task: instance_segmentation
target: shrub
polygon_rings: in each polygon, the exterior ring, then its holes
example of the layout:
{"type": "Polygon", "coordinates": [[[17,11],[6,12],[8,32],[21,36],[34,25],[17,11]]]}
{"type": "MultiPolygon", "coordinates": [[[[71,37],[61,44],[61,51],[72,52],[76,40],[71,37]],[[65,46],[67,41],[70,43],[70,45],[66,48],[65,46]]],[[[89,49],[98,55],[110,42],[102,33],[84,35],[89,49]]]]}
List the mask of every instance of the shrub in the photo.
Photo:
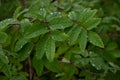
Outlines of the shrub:
{"type": "Polygon", "coordinates": [[[89,0],[58,0],[54,1],[50,0],[38,0],[34,1],[28,1],[28,7],[23,7],[19,4],[18,8],[14,11],[13,16],[5,19],[0,22],[0,79],[3,80],[60,80],[116,80],[120,80],[119,73],[120,66],[119,60],[120,56],[119,43],[119,32],[120,28],[119,25],[120,17],[118,14],[120,13],[119,9],[119,5],[120,1],[112,1],[108,2],[103,0],[92,0],[90,3],[89,0]],[[111,12],[111,8],[115,8],[115,12],[111,12]],[[115,4],[112,7],[111,4],[115,4]]]}

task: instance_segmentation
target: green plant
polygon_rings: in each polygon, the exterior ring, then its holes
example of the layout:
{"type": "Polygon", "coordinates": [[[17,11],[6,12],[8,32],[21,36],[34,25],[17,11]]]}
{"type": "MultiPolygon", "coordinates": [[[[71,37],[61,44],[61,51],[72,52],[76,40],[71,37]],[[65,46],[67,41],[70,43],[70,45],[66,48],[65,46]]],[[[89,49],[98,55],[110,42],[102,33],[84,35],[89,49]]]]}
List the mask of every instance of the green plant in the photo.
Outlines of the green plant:
{"type": "MultiPolygon", "coordinates": [[[[115,37],[116,38],[111,38],[111,36],[116,36],[108,33],[116,32],[117,31],[116,35],[118,35],[120,28],[118,27],[119,23],[119,18],[116,18],[117,12],[112,14],[104,14],[104,6],[99,9],[99,5],[94,4],[96,3],[104,2],[104,0],[92,0],[88,6],[89,0],[60,0],[56,1],[48,0],[38,0],[33,2],[29,7],[24,9],[20,6],[16,9],[14,13],[12,18],[8,18],[1,21],[0,24],[0,79],[3,80],[59,80],[107,80],[109,77],[109,80],[120,80],[119,74],[120,64],[118,61],[120,57],[120,52],[118,43],[119,39],[115,37]],[[98,9],[94,9],[95,6],[98,9]],[[110,76],[116,76],[113,78],[110,76]],[[108,15],[112,15],[108,17],[108,15]]],[[[114,1],[116,6],[117,2],[114,1]]]]}

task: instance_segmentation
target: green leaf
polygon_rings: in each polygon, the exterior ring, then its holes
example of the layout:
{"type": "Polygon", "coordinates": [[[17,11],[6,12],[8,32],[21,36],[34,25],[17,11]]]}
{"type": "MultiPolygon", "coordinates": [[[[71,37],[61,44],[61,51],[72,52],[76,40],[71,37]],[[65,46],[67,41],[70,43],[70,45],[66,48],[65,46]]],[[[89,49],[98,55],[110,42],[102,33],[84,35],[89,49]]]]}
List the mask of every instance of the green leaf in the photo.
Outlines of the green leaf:
{"type": "Polygon", "coordinates": [[[21,20],[20,24],[21,22],[21,32],[24,34],[32,25],[32,24],[28,19],[25,19],[21,20]]]}
{"type": "Polygon", "coordinates": [[[87,74],[86,75],[85,80],[94,80],[93,76],[89,73],[87,74]]]}
{"type": "Polygon", "coordinates": [[[50,21],[57,18],[61,18],[62,17],[62,13],[60,12],[51,12],[50,14],[46,15],[46,16],[47,21],[50,21]]]}
{"type": "Polygon", "coordinates": [[[72,24],[72,23],[68,18],[62,17],[60,18],[55,18],[50,21],[50,27],[52,30],[59,29],[64,29],[71,26],[72,24]]]}
{"type": "Polygon", "coordinates": [[[18,40],[15,46],[14,52],[15,51],[16,52],[22,49],[22,47],[29,41],[27,39],[23,38],[22,38],[18,40]]]}
{"type": "Polygon", "coordinates": [[[75,67],[72,65],[68,64],[64,64],[64,65],[63,69],[65,73],[64,76],[62,76],[60,80],[71,80],[72,76],[76,73],[77,73],[77,71],[76,67],[75,67]]]}
{"type": "Polygon", "coordinates": [[[70,11],[72,12],[69,12],[68,17],[72,20],[76,20],[77,18],[77,16],[75,12],[74,11],[70,11]]]}
{"type": "Polygon", "coordinates": [[[80,22],[85,23],[85,22],[89,22],[91,18],[92,19],[93,18],[97,11],[96,10],[92,10],[89,8],[85,9],[80,13],[81,18],[80,16],[79,20],[80,18],[80,22]]]}
{"type": "Polygon", "coordinates": [[[23,61],[29,57],[31,52],[33,48],[33,44],[31,43],[29,43],[25,45],[18,53],[18,59],[19,61],[23,61]]]}
{"type": "Polygon", "coordinates": [[[98,70],[102,69],[103,65],[103,60],[102,59],[98,57],[99,58],[92,58],[90,61],[91,65],[97,69],[98,70]]]}
{"type": "Polygon", "coordinates": [[[104,45],[101,38],[100,37],[97,33],[90,31],[88,33],[88,38],[90,42],[91,43],[96,46],[103,48],[104,48],[104,45]]]}
{"type": "Polygon", "coordinates": [[[37,74],[39,77],[41,75],[44,67],[44,61],[41,59],[37,59],[35,56],[32,61],[33,67],[34,67],[37,74]]]}
{"type": "Polygon", "coordinates": [[[56,53],[59,55],[64,54],[68,49],[69,48],[67,44],[61,44],[61,46],[57,49],[56,53]]]}
{"type": "Polygon", "coordinates": [[[18,6],[13,15],[13,18],[17,19],[20,16],[24,13],[28,11],[28,9],[24,9],[24,10],[22,10],[22,6],[18,6]],[[21,10],[22,10],[22,11],[21,10]]]}
{"type": "Polygon", "coordinates": [[[45,9],[46,5],[48,8],[48,6],[51,1],[52,0],[43,0],[45,1],[41,0],[36,0],[38,1],[32,1],[32,4],[29,8],[28,14],[27,12],[24,16],[27,17],[35,19],[44,19],[46,14],[47,9],[46,11],[45,9]]]}
{"type": "Polygon", "coordinates": [[[6,64],[1,68],[3,69],[1,69],[4,74],[9,78],[11,77],[11,75],[10,66],[7,64],[6,64]]]}
{"type": "Polygon", "coordinates": [[[79,45],[81,50],[84,51],[86,47],[87,43],[87,31],[86,30],[82,28],[81,32],[79,36],[79,45]]]}
{"type": "Polygon", "coordinates": [[[46,7],[50,4],[51,0],[36,0],[38,1],[33,1],[32,6],[31,4],[30,8],[31,13],[33,11],[37,11],[41,8],[46,7]]]}
{"type": "Polygon", "coordinates": [[[113,62],[109,62],[109,65],[113,68],[109,69],[114,73],[118,72],[117,71],[118,69],[119,71],[120,67],[114,63],[113,62]]]}
{"type": "Polygon", "coordinates": [[[6,40],[3,44],[3,47],[7,47],[7,46],[11,45],[12,38],[9,34],[6,36],[6,40]]]}
{"type": "MultiPolygon", "coordinates": [[[[35,11],[29,9],[29,12],[24,15],[25,17],[29,17],[30,18],[43,20],[46,16],[46,12],[45,8],[40,8],[39,10],[35,10],[35,11]]],[[[34,7],[35,7],[35,6],[34,5],[34,7]]]]}
{"type": "Polygon", "coordinates": [[[106,47],[107,52],[108,51],[115,50],[118,46],[116,42],[113,42],[109,43],[106,47]]]}
{"type": "Polygon", "coordinates": [[[57,73],[61,72],[61,70],[60,63],[56,60],[55,60],[52,62],[50,62],[46,60],[45,63],[45,67],[49,70],[53,72],[57,72],[57,73]],[[53,68],[53,66],[54,66],[54,67],[53,68]]]}
{"type": "Polygon", "coordinates": [[[78,47],[80,46],[73,46],[73,48],[72,46],[68,52],[75,53],[76,54],[80,54],[81,52],[80,48],[78,47]]]}
{"type": "Polygon", "coordinates": [[[68,35],[61,31],[55,30],[51,32],[51,34],[54,39],[54,40],[59,41],[65,41],[68,37],[68,35]]]}
{"type": "Polygon", "coordinates": [[[90,61],[91,65],[94,67],[98,70],[105,69],[103,70],[108,70],[110,68],[104,63],[106,62],[102,61],[104,60],[98,57],[94,58],[93,57],[90,61]]]}
{"type": "MultiPolygon", "coordinates": [[[[112,56],[116,58],[120,58],[120,50],[116,49],[113,50],[108,51],[108,53],[112,55],[112,56]]],[[[111,45],[111,47],[112,47],[112,46],[111,45]]]]}
{"type": "Polygon", "coordinates": [[[94,18],[95,14],[96,14],[97,10],[91,10],[90,8],[86,8],[80,7],[80,8],[79,12],[76,12],[76,13],[72,11],[73,12],[70,12],[68,16],[74,20],[78,21],[78,23],[79,21],[83,28],[84,27],[88,29],[86,30],[90,30],[96,27],[97,27],[97,26],[100,22],[101,19],[99,18],[94,18]]]}
{"type": "Polygon", "coordinates": [[[47,27],[42,23],[35,21],[37,22],[33,23],[33,25],[27,29],[27,30],[24,36],[26,37],[24,38],[31,39],[29,38],[34,38],[42,34],[44,34],[48,32],[47,27]]]}
{"type": "Polygon", "coordinates": [[[15,20],[11,18],[10,19],[6,19],[0,22],[0,30],[1,30],[5,28],[10,24],[16,21],[17,20],[15,20]]]}
{"type": "Polygon", "coordinates": [[[37,19],[43,19],[43,15],[42,17],[38,12],[31,12],[27,13],[23,16],[29,18],[33,18],[34,20],[37,19]]]}
{"type": "Polygon", "coordinates": [[[0,60],[0,71],[4,65],[5,64],[1,61],[3,60],[0,60]]]}
{"type": "Polygon", "coordinates": [[[40,15],[44,17],[45,19],[46,15],[46,11],[45,8],[41,8],[40,11],[40,15]]]}
{"type": "Polygon", "coordinates": [[[36,47],[36,55],[35,55],[37,59],[41,59],[43,56],[45,52],[45,48],[46,44],[45,46],[46,42],[46,36],[41,38],[40,39],[37,44],[36,47]]]}
{"type": "Polygon", "coordinates": [[[28,74],[24,72],[19,72],[19,74],[11,77],[10,80],[29,80],[27,79],[28,75],[28,74]]]}
{"type": "Polygon", "coordinates": [[[105,63],[103,59],[97,54],[93,52],[89,52],[90,60],[91,65],[94,67],[98,70],[105,69],[103,70],[108,70],[109,68],[110,67],[106,64],[105,63]]]}
{"type": "Polygon", "coordinates": [[[70,61],[73,54],[73,53],[69,51],[64,53],[66,54],[64,55],[65,59],[63,59],[63,60],[67,59],[66,60],[70,61]]]}
{"type": "Polygon", "coordinates": [[[84,23],[85,27],[86,25],[87,30],[90,30],[96,27],[97,27],[97,26],[100,22],[101,19],[99,18],[94,18],[84,23]]]}
{"type": "Polygon", "coordinates": [[[6,33],[2,32],[0,32],[0,43],[5,43],[7,41],[8,35],[6,33]]]}
{"type": "Polygon", "coordinates": [[[9,62],[8,58],[3,51],[2,47],[0,47],[0,62],[5,63],[3,64],[8,64],[9,62]]]}
{"type": "Polygon", "coordinates": [[[15,11],[13,15],[14,18],[17,19],[18,15],[22,8],[22,6],[18,6],[15,11]]]}
{"type": "Polygon", "coordinates": [[[49,61],[52,62],[54,58],[55,54],[55,42],[51,35],[49,35],[46,43],[46,56],[49,61]]]}
{"type": "Polygon", "coordinates": [[[75,42],[78,38],[79,35],[81,31],[81,28],[79,26],[75,26],[74,29],[73,27],[71,33],[69,33],[70,37],[70,43],[71,45],[75,43],[75,42]]]}

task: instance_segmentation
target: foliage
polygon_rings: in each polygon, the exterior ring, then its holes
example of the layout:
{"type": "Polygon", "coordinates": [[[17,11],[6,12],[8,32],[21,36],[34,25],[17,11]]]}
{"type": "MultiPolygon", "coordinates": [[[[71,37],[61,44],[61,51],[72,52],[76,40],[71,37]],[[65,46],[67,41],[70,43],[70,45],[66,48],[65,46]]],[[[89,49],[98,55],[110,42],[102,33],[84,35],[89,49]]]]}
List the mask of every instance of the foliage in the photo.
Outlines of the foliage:
{"type": "MultiPolygon", "coordinates": [[[[0,19],[2,20],[0,23],[0,79],[3,80],[120,80],[120,75],[119,77],[120,69],[120,65],[119,61],[120,57],[120,48],[119,44],[120,44],[119,40],[120,34],[119,36],[120,30],[120,17],[119,12],[120,6],[120,0],[110,0],[109,2],[104,0],[52,0],[38,0],[24,1],[11,0],[11,4],[7,3],[9,5],[4,7],[5,3],[3,0],[0,0],[0,9],[2,10],[0,13],[0,19]],[[16,6],[17,6],[16,10],[10,12],[14,15],[9,14],[10,10],[14,8],[16,6]],[[8,10],[8,6],[13,6],[11,7],[8,10]],[[5,15],[3,11],[7,11],[5,15]]],[[[6,1],[10,2],[7,0],[6,1]]]]}

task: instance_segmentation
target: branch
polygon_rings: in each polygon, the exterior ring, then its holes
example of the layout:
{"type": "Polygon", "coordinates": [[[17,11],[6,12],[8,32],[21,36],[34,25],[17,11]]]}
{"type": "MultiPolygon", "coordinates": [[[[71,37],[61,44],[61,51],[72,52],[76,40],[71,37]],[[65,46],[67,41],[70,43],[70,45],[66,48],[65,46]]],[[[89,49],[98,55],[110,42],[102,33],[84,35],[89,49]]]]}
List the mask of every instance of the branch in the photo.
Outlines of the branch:
{"type": "Polygon", "coordinates": [[[29,71],[29,80],[32,80],[33,76],[32,69],[31,60],[30,56],[28,59],[29,71]]]}

